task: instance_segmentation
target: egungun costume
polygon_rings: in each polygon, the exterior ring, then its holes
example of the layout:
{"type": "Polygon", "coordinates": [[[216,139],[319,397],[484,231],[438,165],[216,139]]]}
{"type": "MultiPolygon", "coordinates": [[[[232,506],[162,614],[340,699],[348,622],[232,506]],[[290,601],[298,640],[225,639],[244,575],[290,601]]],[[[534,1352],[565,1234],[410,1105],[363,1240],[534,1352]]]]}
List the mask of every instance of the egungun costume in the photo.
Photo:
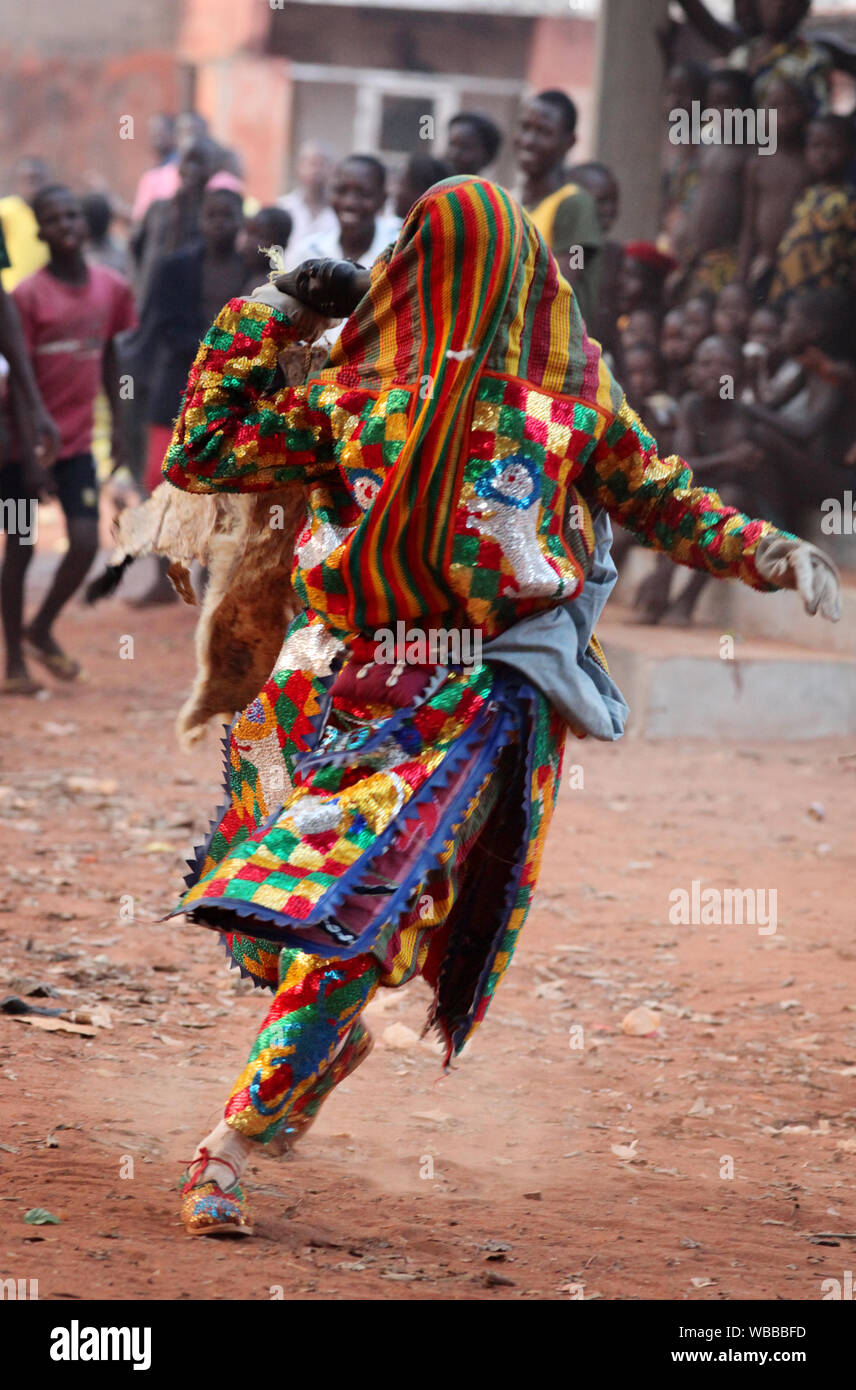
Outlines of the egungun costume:
{"type": "MultiPolygon", "coordinates": [[[[297,339],[290,314],[254,298],[231,301],[221,312],[199,350],[163,471],[169,483],[189,494],[255,494],[252,524],[269,544],[287,498],[301,510],[291,578],[299,605],[268,680],[233,722],[227,742],[226,796],[176,911],[222,933],[234,963],[275,998],[224,1110],[229,1129],[281,1151],[309,1124],[326,1094],[363,1059],[371,1042],[360,1015],[376,990],[422,975],[434,991],[430,1022],[445,1038],[448,1059],[459,1052],[483,1017],[508,965],[530,906],[560,777],[565,733],[615,738],[626,711],[591,629],[613,580],[608,516],[680,563],[764,589],[795,585],[792,556],[799,554],[809,603],[834,606],[835,575],[818,551],[726,506],[715,492],[695,486],[682,459],[662,459],[586,332],[571,290],[532,223],[505,192],[476,178],[438,184],[414,206],[396,243],[372,266],[370,290],[349,318],[325,365],[300,385],[285,385],[277,363],[297,339]]],[[[183,1216],[192,1233],[249,1228],[242,1188],[205,1180],[204,1168],[190,1179],[183,1216]]],[[[251,641],[228,650],[241,675],[257,661],[251,641]]],[[[266,669],[281,642],[287,609],[279,580],[279,624],[266,669]]]]}

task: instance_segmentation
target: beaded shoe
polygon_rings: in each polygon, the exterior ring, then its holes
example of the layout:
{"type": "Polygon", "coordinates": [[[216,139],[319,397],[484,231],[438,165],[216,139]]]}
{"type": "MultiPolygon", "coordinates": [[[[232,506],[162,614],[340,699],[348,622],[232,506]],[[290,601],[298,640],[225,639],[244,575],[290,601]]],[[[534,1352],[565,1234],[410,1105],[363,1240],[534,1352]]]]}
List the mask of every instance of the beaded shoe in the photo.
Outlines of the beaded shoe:
{"type": "Polygon", "coordinates": [[[253,1230],[247,1200],[233,1165],[226,1159],[215,1160],[235,1171],[235,1181],[225,1190],[213,1179],[197,1185],[196,1178],[211,1161],[211,1156],[203,1146],[198,1155],[189,1163],[182,1187],[184,1198],[181,1210],[181,1220],[189,1235],[251,1235],[253,1230]]]}

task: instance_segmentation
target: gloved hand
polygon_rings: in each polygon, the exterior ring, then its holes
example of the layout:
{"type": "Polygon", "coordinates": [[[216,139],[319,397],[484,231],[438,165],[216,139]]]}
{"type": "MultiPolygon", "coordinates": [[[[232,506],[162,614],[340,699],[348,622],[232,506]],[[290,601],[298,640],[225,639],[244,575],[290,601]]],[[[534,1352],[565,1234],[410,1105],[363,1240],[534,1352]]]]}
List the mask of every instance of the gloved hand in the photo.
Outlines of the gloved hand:
{"type": "Polygon", "coordinates": [[[351,314],[370,287],[370,271],[353,262],[324,259],[305,261],[295,269],[277,278],[274,283],[278,289],[331,318],[345,318],[351,314]]]}
{"type": "Polygon", "coordinates": [[[300,338],[311,343],[330,325],[331,319],[287,293],[282,292],[274,283],[266,282],[256,288],[249,297],[255,301],[260,302],[285,314],[294,326],[300,338]]]}
{"type": "Polygon", "coordinates": [[[831,622],[840,620],[840,576],[837,566],[821,549],[805,541],[767,535],[759,541],[755,554],[755,565],[762,578],[782,588],[795,589],[799,592],[807,612],[812,615],[819,613],[831,622]]]}

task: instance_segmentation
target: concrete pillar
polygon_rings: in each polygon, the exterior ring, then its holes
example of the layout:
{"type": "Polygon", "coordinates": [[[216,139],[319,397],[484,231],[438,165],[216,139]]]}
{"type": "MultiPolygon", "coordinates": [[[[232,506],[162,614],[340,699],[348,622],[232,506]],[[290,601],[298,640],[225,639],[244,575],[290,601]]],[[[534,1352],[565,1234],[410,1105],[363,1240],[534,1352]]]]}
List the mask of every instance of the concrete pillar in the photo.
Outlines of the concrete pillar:
{"type": "Polygon", "coordinates": [[[654,239],[659,228],[660,192],[660,155],[664,137],[663,98],[664,63],[656,33],[667,20],[668,0],[603,0],[598,25],[595,70],[595,127],[597,134],[597,157],[614,170],[621,184],[622,210],[614,235],[620,239],[654,239]]]}
{"type": "Polygon", "coordinates": [[[264,203],[269,203],[284,192],[284,174],[290,142],[292,90],[288,60],[239,53],[233,56],[200,64],[197,70],[197,107],[208,119],[212,136],[238,152],[243,165],[247,192],[264,203]]]}
{"type": "Polygon", "coordinates": [[[182,59],[192,63],[199,63],[225,57],[242,50],[251,52],[262,51],[270,28],[272,11],[276,8],[282,8],[286,0],[276,0],[276,4],[265,0],[182,0],[180,33],[178,46],[182,59]]]}

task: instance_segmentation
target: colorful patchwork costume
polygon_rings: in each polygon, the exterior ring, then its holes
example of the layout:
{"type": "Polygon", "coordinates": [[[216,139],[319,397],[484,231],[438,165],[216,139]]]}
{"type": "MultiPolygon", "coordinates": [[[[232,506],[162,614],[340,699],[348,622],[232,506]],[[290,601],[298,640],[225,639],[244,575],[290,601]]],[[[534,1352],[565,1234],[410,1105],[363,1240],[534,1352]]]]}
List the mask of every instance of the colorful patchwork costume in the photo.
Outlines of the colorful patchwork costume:
{"type": "Polygon", "coordinates": [[[371,289],[348,320],[325,366],[300,387],[281,384],[276,359],[297,334],[287,315],[254,300],[234,300],[223,309],[199,350],[163,473],[173,485],[193,493],[307,489],[307,521],[295,544],[294,585],[306,609],[291,625],[272,677],[232,726],[227,749],[227,801],[198,857],[177,911],[224,934],[234,963],[276,997],[225,1111],[232,1129],[280,1149],[305,1127],[330,1089],[369,1049],[360,1014],[379,985],[398,985],[421,972],[435,993],[431,1021],[456,1055],[483,1017],[509,962],[531,902],[560,775],[566,721],[522,672],[484,659],[468,666],[426,657],[424,636],[472,631],[487,642],[528,618],[574,600],[592,569],[592,509],[604,509],[643,542],[687,565],[771,590],[754,563],[758,542],[776,529],[725,506],[714,491],[695,487],[683,460],[662,460],[586,332],[570,288],[533,224],[502,189],[476,178],[437,184],[413,207],[397,242],[372,267],[371,289]],[[393,665],[378,659],[378,633],[408,628],[393,665]]]}

